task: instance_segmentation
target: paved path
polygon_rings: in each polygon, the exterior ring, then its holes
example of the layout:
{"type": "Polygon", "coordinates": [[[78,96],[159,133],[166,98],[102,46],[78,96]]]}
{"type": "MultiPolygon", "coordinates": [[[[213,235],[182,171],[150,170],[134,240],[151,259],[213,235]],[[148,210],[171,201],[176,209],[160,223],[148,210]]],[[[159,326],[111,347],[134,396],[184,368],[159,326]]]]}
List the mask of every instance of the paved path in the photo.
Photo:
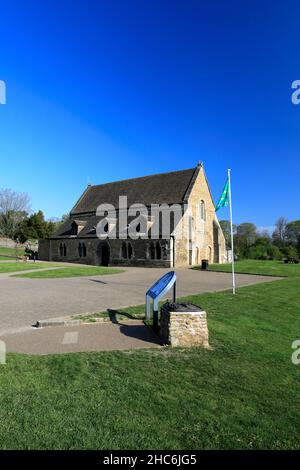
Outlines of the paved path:
{"type": "MultiPolygon", "coordinates": [[[[146,291],[152,283],[169,269],[159,268],[139,268],[131,267],[122,273],[103,276],[90,276],[78,278],[52,279],[36,279],[12,277],[4,274],[0,275],[0,336],[7,332],[21,330],[28,328],[38,320],[70,315],[105,311],[108,307],[113,309],[134,305],[143,304],[146,291]]],[[[227,273],[222,273],[199,271],[179,267],[176,271],[178,276],[177,289],[177,295],[181,296],[200,292],[222,290],[230,288],[231,282],[231,275],[227,273]]],[[[271,277],[239,274],[237,278],[237,285],[242,286],[275,280],[271,277]]]]}
{"type": "Polygon", "coordinates": [[[14,352],[37,355],[56,354],[75,352],[107,350],[124,350],[159,347],[162,343],[151,330],[140,321],[122,322],[117,324],[113,323],[108,323],[87,325],[87,324],[76,327],[52,327],[41,329],[32,328],[31,330],[16,334],[5,335],[1,337],[1,341],[5,341],[7,352],[14,352]]]}

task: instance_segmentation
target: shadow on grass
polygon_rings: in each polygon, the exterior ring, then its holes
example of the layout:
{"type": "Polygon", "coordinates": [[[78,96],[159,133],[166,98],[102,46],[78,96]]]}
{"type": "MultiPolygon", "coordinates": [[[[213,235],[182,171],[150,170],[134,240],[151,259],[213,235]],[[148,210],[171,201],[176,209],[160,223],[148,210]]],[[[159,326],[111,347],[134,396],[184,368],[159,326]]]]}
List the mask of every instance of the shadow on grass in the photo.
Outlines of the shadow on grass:
{"type": "Polygon", "coordinates": [[[129,313],[122,311],[111,309],[107,309],[107,312],[112,323],[118,324],[119,322],[117,316],[118,314],[120,317],[124,317],[133,320],[139,320],[142,318],[138,318],[129,313]]]}

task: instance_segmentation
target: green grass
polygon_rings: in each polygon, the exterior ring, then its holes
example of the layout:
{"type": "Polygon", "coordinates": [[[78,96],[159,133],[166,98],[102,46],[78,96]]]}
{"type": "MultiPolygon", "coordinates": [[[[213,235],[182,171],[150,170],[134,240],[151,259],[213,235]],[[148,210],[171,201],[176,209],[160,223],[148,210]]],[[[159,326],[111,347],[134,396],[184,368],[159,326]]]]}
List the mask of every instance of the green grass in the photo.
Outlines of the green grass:
{"type": "MultiPolygon", "coordinates": [[[[34,263],[30,262],[26,263],[22,261],[17,261],[19,262],[6,262],[0,263],[0,274],[3,273],[9,273],[34,269],[49,268],[49,263],[34,263]]],[[[54,267],[56,266],[53,262],[50,267],[54,267]]]]}
{"type": "MultiPolygon", "coordinates": [[[[270,275],[286,277],[300,277],[300,264],[286,264],[281,261],[271,261],[249,260],[242,260],[235,263],[236,273],[246,273],[253,274],[270,275]]],[[[209,266],[210,270],[226,272],[231,272],[231,264],[213,264],[209,266]]],[[[201,269],[199,266],[193,269],[201,269]]]]}
{"type": "MultiPolygon", "coordinates": [[[[300,367],[291,363],[291,343],[300,336],[300,278],[291,277],[286,279],[239,289],[235,297],[228,292],[208,293],[184,298],[203,307],[208,313],[211,350],[168,348],[135,351],[84,353],[37,357],[8,354],[7,366],[0,366],[0,447],[12,449],[199,449],[299,449],[300,421],[300,367]]],[[[143,306],[125,309],[130,316],[143,312],[143,306]]]]}
{"type": "Polygon", "coordinates": [[[54,270],[47,270],[17,275],[15,277],[38,278],[44,279],[47,278],[65,278],[69,277],[90,276],[113,274],[124,272],[124,270],[122,269],[108,267],[86,266],[72,266],[68,267],[61,267],[54,270]]]}
{"type": "MultiPolygon", "coordinates": [[[[0,260],[6,260],[15,259],[16,257],[16,249],[14,248],[4,247],[0,247],[0,260]]],[[[24,254],[24,248],[22,247],[21,249],[21,247],[17,249],[18,257],[22,257],[24,254]]]]}

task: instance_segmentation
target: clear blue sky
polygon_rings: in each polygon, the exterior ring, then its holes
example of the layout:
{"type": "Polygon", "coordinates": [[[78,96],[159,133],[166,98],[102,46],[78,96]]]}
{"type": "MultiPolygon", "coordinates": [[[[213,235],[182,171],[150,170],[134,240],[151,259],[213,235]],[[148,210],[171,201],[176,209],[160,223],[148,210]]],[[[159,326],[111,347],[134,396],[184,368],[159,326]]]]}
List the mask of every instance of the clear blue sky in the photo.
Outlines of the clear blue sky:
{"type": "MultiPolygon", "coordinates": [[[[214,198],[218,199],[225,181],[227,168],[232,167],[235,222],[254,221],[259,227],[272,226],[277,216],[284,215],[290,220],[299,218],[300,155],[300,107],[291,103],[291,82],[300,78],[299,27],[300,1],[233,0],[204,1],[198,0],[80,0],[0,1],[0,78],[7,84],[7,104],[0,107],[0,186],[28,192],[31,197],[33,210],[42,209],[47,217],[58,216],[69,211],[88,183],[98,184],[114,180],[192,167],[200,160],[204,162],[214,198]]],[[[225,208],[219,214],[220,218],[228,218],[225,208]]]]}

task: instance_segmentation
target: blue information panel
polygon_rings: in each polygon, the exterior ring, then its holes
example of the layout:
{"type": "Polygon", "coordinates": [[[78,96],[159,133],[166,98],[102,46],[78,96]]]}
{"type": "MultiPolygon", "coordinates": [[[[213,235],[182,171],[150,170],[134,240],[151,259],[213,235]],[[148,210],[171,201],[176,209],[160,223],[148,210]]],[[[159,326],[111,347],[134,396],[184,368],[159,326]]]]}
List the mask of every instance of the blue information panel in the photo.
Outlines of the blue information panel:
{"type": "Polygon", "coordinates": [[[176,274],[174,271],[170,271],[163,276],[152,285],[148,290],[146,294],[146,318],[149,319],[150,317],[150,308],[151,298],[153,301],[153,325],[155,324],[157,327],[158,309],[158,303],[160,298],[162,298],[173,286],[173,302],[177,301],[176,300],[176,274]]]}
{"type": "Polygon", "coordinates": [[[173,280],[175,276],[175,272],[174,271],[170,271],[159,279],[153,285],[147,292],[147,294],[151,296],[152,298],[153,299],[159,296],[165,289],[168,285],[169,284],[173,285],[173,280]]]}

